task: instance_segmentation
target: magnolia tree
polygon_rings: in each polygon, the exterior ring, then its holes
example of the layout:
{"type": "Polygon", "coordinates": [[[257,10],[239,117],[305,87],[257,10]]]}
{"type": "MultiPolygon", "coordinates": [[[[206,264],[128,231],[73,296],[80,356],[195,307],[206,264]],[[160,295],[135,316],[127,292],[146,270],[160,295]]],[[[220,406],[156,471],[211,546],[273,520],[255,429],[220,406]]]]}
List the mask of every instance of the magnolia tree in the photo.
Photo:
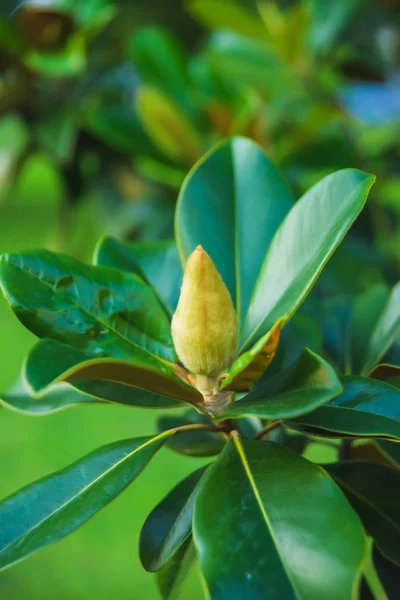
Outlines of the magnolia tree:
{"type": "Polygon", "coordinates": [[[375,177],[349,168],[327,176],[295,203],[284,180],[260,148],[248,139],[235,137],[220,144],[197,163],[182,185],[176,211],[176,241],[125,243],[107,237],[99,242],[93,267],[43,249],[1,256],[0,281],[7,301],[22,324],[40,338],[27,357],[22,371],[26,391],[6,393],[2,403],[13,409],[37,415],[84,403],[119,403],[136,407],[185,410],[159,418],[159,433],[107,444],[69,466],[14,493],[0,504],[0,568],[6,568],[79,528],[133,482],[163,445],[187,455],[213,457],[212,461],[180,482],[149,515],[140,534],[140,557],[145,570],[157,572],[162,598],[176,597],[193,562],[198,560],[210,599],[348,600],[370,597],[371,556],[388,594],[400,571],[400,506],[397,495],[399,487],[400,394],[396,366],[379,366],[395,343],[398,328],[396,306],[397,290],[372,290],[353,306],[345,373],[324,339],[319,355],[312,340],[313,319],[307,317],[300,328],[297,311],[315,283],[321,271],[363,207],[375,177]],[[338,461],[320,466],[302,456],[309,440],[340,437],[344,442],[329,441],[338,451],[338,461]],[[353,441],[367,438],[373,441],[360,445],[353,441]]]}

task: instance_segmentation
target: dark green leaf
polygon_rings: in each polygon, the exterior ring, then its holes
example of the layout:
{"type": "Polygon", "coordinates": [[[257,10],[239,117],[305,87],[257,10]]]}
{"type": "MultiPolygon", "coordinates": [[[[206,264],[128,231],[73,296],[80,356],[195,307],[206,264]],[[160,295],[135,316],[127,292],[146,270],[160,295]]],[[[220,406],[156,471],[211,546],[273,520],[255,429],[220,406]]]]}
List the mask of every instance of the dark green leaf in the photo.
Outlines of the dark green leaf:
{"type": "Polygon", "coordinates": [[[140,242],[134,243],[122,242],[110,237],[105,237],[97,247],[95,259],[96,264],[110,266],[139,275],[142,279],[152,286],[170,314],[174,313],[178,302],[182,277],[182,269],[176,247],[175,242],[171,241],[140,242]]]}
{"type": "Polygon", "coordinates": [[[177,244],[183,265],[190,253],[200,244],[210,255],[229,290],[241,322],[246,314],[252,291],[267,250],[274,234],[292,205],[292,197],[282,177],[258,145],[248,139],[236,137],[219,145],[199,161],[188,175],[181,189],[176,212],[176,232],[177,244]]]}
{"type": "MultiPolygon", "coordinates": [[[[361,295],[355,300],[350,321],[350,347],[349,347],[351,367],[351,372],[355,374],[362,374],[367,360],[367,355],[370,354],[369,347],[370,340],[378,320],[381,315],[389,296],[389,290],[386,286],[378,285],[361,295]]],[[[372,359],[375,363],[376,355],[369,358],[368,363],[372,359]]]]}
{"type": "MultiPolygon", "coordinates": [[[[210,431],[193,431],[183,432],[178,435],[171,438],[167,441],[167,446],[174,451],[190,456],[213,456],[220,453],[225,444],[220,434],[210,431]]],[[[159,431],[163,431],[174,428],[179,426],[197,423],[202,424],[211,424],[211,420],[209,416],[201,414],[193,410],[178,416],[162,416],[158,422],[158,427],[159,431]]]]}
{"type": "Polygon", "coordinates": [[[385,304],[382,308],[381,313],[375,322],[375,326],[372,332],[366,349],[363,367],[361,374],[368,375],[386,353],[399,335],[400,331],[400,282],[392,290],[385,304]]]}
{"type": "Polygon", "coordinates": [[[309,412],[322,405],[341,393],[342,386],[333,369],[327,362],[306,348],[301,355],[299,359],[289,367],[270,379],[263,385],[240,400],[227,406],[218,416],[217,420],[232,418],[239,418],[252,415],[264,419],[286,419],[309,412]]]}
{"type": "Polygon", "coordinates": [[[340,462],[324,465],[324,469],[333,477],[341,488],[352,505],[359,515],[369,535],[373,537],[380,551],[387,557],[400,565],[400,506],[399,502],[400,486],[400,472],[380,464],[364,461],[347,460],[340,462]]]}
{"type": "Polygon", "coordinates": [[[400,567],[387,559],[374,547],[373,554],[373,563],[380,581],[387,595],[387,600],[398,600],[399,585],[400,577],[400,567]]]}
{"type": "Polygon", "coordinates": [[[1,256],[0,269],[1,284],[5,295],[15,313],[24,325],[39,337],[51,337],[98,356],[105,355],[128,360],[132,357],[147,355],[152,358],[174,361],[175,355],[168,321],[152,289],[137,276],[107,267],[85,265],[68,256],[44,250],[38,250],[23,254],[10,254],[1,256]]]}
{"type": "Polygon", "coordinates": [[[155,437],[145,437],[116,442],[102,447],[62,470],[31,484],[0,502],[0,568],[4,568],[61,539],[83,524],[103,508],[130,484],[145,467],[157,450],[161,448],[168,434],[155,437]]]}
{"type": "Polygon", "coordinates": [[[167,564],[172,557],[191,536],[193,508],[198,491],[198,484],[207,467],[202,467],[192,473],[175,486],[171,492],[156,506],[147,518],[141,531],[139,549],[141,562],[147,571],[158,571],[167,564]]]}
{"type": "Polygon", "coordinates": [[[400,444],[392,442],[381,440],[377,444],[378,448],[383,454],[386,459],[395,467],[400,469],[400,444]]]}
{"type": "MultiPolygon", "coordinates": [[[[89,354],[75,348],[54,340],[43,339],[37,343],[28,355],[25,365],[25,373],[26,379],[35,394],[41,395],[47,392],[51,385],[62,382],[71,382],[83,391],[90,389],[87,384],[87,380],[103,380],[107,382],[120,383],[153,392],[159,395],[186,401],[193,404],[202,403],[202,396],[193,388],[175,375],[174,366],[163,363],[159,365],[152,360],[142,360],[137,358],[129,362],[122,360],[110,358],[94,358],[89,354]],[[80,380],[85,380],[84,387],[80,386],[80,380]]],[[[119,395],[120,391],[109,389],[107,393],[119,395]]]]}
{"type": "Polygon", "coordinates": [[[53,388],[46,394],[39,399],[31,395],[21,379],[10,391],[2,395],[0,399],[0,403],[7,407],[19,412],[35,415],[42,415],[56,412],[65,408],[81,404],[96,403],[101,403],[100,399],[78,391],[67,384],[61,384],[53,388]]]}
{"type": "Polygon", "coordinates": [[[196,557],[196,553],[191,536],[180,548],[176,553],[162,569],[158,571],[156,576],[159,589],[163,600],[175,600],[181,595],[182,587],[194,564],[196,557]]]}
{"type": "Polygon", "coordinates": [[[311,427],[313,434],[323,436],[344,437],[348,436],[357,437],[373,437],[393,439],[400,439],[400,391],[386,383],[361,377],[344,377],[342,381],[344,391],[341,395],[333,399],[328,405],[318,408],[314,411],[293,420],[288,425],[295,428],[311,427]]]}
{"type": "Polygon", "coordinates": [[[241,346],[247,348],[258,339],[267,333],[279,318],[291,316],[307,295],[325,264],[343,238],[364,205],[370,188],[374,181],[374,177],[358,170],[344,169],[326,177],[313,187],[296,203],[281,225],[274,238],[262,264],[255,284],[241,336],[241,346]]]}
{"type": "Polygon", "coordinates": [[[237,437],[230,442],[202,480],[194,509],[194,537],[201,567],[213,599],[237,598],[266,599],[266,589],[270,598],[285,599],[302,599],[347,600],[352,597],[366,552],[366,541],[359,519],[339,489],[322,469],[282,446],[272,442],[242,441],[237,437]]]}

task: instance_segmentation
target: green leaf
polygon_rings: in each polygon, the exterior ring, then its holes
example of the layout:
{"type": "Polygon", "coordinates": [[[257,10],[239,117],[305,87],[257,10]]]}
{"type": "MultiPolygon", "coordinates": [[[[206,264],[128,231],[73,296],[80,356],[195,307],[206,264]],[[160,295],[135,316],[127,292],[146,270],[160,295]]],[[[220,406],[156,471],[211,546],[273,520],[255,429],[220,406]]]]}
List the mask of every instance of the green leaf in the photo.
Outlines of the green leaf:
{"type": "Polygon", "coordinates": [[[377,444],[378,448],[383,454],[386,459],[396,468],[400,469],[400,444],[383,440],[380,440],[377,444]]]}
{"type": "Polygon", "coordinates": [[[297,428],[311,427],[314,434],[324,437],[374,437],[392,439],[400,439],[400,391],[389,384],[361,377],[343,377],[342,382],[344,391],[341,395],[335,398],[327,405],[318,408],[314,411],[286,423],[291,427],[297,428]]]}
{"type": "Polygon", "coordinates": [[[366,541],[359,519],[340,490],[321,468],[281,445],[271,442],[243,441],[236,437],[227,446],[203,479],[195,504],[193,530],[201,568],[207,582],[212,598],[251,598],[255,600],[266,598],[266,589],[270,598],[301,599],[347,600],[353,596],[366,552],[366,541]],[[295,494],[290,492],[295,484],[295,494]],[[341,525],[332,528],[333,523],[341,525]]]}
{"type": "Polygon", "coordinates": [[[208,467],[202,467],[192,473],[175,486],[167,495],[153,510],[147,518],[141,531],[139,547],[140,559],[145,569],[152,572],[158,571],[167,564],[172,557],[191,536],[193,508],[198,491],[198,483],[208,467]]]}
{"type": "Polygon", "coordinates": [[[66,384],[61,384],[51,387],[48,392],[39,397],[32,395],[21,378],[11,390],[0,397],[0,403],[8,408],[22,413],[34,415],[44,415],[82,404],[114,402],[136,407],[160,409],[180,408],[181,404],[176,399],[163,396],[137,388],[131,386],[103,380],[89,380],[75,381],[72,385],[66,384]]]}
{"type": "Polygon", "coordinates": [[[78,391],[66,384],[61,384],[55,387],[42,397],[38,398],[31,395],[21,378],[11,390],[0,397],[0,404],[17,412],[34,415],[43,415],[59,411],[65,408],[81,404],[100,403],[100,399],[78,391]]]}
{"type": "Polygon", "coordinates": [[[65,537],[87,521],[110,502],[134,480],[164,443],[168,433],[155,437],[145,437],[120,441],[101,447],[69,466],[59,471],[25,487],[7,498],[0,503],[0,570],[65,537]]]}
{"type": "Polygon", "coordinates": [[[129,43],[128,52],[135,66],[145,83],[159,88],[185,108],[190,107],[188,81],[186,70],[187,58],[177,38],[161,28],[157,27],[143,27],[135,33],[129,43]]]}
{"type": "Polygon", "coordinates": [[[247,348],[270,330],[279,318],[286,316],[286,320],[293,314],[309,292],[327,261],[341,241],[364,205],[370,188],[376,178],[358,170],[346,169],[329,175],[314,186],[296,203],[281,225],[274,238],[263,261],[251,299],[241,337],[241,347],[247,348]]]}
{"type": "Polygon", "coordinates": [[[122,242],[111,237],[105,237],[100,241],[95,254],[95,263],[116,268],[139,275],[145,282],[152,286],[158,297],[171,315],[175,312],[179,297],[183,273],[176,247],[175,242],[171,241],[129,242],[122,242]]]}
{"type": "Polygon", "coordinates": [[[105,355],[125,359],[148,356],[150,361],[175,361],[175,354],[168,321],[152,289],[137,276],[107,267],[88,266],[70,257],[45,250],[34,250],[26,253],[2,255],[0,262],[0,276],[2,288],[7,300],[22,323],[39,337],[48,337],[56,339],[97,356],[105,355]]]}
{"type": "Polygon", "coordinates": [[[163,600],[176,600],[181,594],[183,585],[191,571],[196,558],[196,552],[191,537],[180,547],[176,553],[161,570],[157,572],[157,583],[163,600]]]}
{"type": "Polygon", "coordinates": [[[374,547],[373,554],[373,563],[380,581],[387,595],[387,599],[385,598],[382,600],[397,600],[398,598],[399,583],[400,577],[400,571],[399,566],[388,560],[374,547]]]}
{"type": "Polygon", "coordinates": [[[368,341],[366,349],[362,372],[363,375],[368,375],[386,353],[399,335],[400,331],[400,282],[393,287],[393,288],[384,306],[381,299],[381,306],[382,310],[380,315],[376,315],[375,326],[368,341]]]}
{"type": "MultiPolygon", "coordinates": [[[[220,434],[210,431],[194,431],[183,432],[169,439],[166,445],[173,450],[184,455],[200,457],[205,456],[213,456],[219,454],[225,446],[225,442],[222,438],[220,434]]],[[[191,424],[211,424],[210,416],[201,414],[193,410],[184,413],[178,416],[162,416],[158,421],[158,429],[160,432],[180,426],[191,424]]]]}
{"type": "Polygon", "coordinates": [[[370,343],[373,332],[387,302],[389,295],[389,291],[387,287],[383,285],[378,285],[367,291],[355,300],[350,320],[350,333],[349,348],[352,374],[362,374],[364,370],[364,365],[372,360],[375,366],[382,355],[369,348],[370,343]]]}
{"type": "Polygon", "coordinates": [[[380,464],[364,461],[347,460],[340,462],[324,465],[324,469],[334,478],[345,494],[349,501],[360,517],[369,535],[373,537],[379,549],[385,556],[400,565],[400,508],[398,500],[400,489],[400,472],[380,464]]]}
{"type": "Polygon", "coordinates": [[[306,0],[307,8],[309,8],[311,13],[312,25],[309,30],[309,42],[312,49],[316,52],[318,56],[324,55],[329,52],[340,34],[354,14],[359,8],[361,3],[360,0],[337,0],[328,4],[322,0],[306,0]]]}
{"type": "Polygon", "coordinates": [[[202,138],[191,121],[182,111],[181,107],[174,102],[170,97],[154,87],[148,86],[141,86],[135,96],[135,106],[141,121],[142,126],[153,143],[162,154],[169,159],[180,164],[191,165],[203,154],[204,148],[202,138]]]}
{"type": "MultiPolygon", "coordinates": [[[[147,360],[126,361],[110,358],[94,358],[89,354],[55,340],[43,339],[35,345],[27,357],[25,365],[25,376],[28,384],[35,394],[40,395],[45,394],[52,385],[62,382],[71,382],[83,391],[89,391],[93,394],[93,387],[87,384],[87,380],[94,380],[124,384],[142,390],[147,390],[168,398],[174,398],[186,401],[192,404],[202,403],[202,396],[195,389],[175,375],[175,366],[147,360]],[[86,380],[83,384],[79,380],[86,380]]],[[[102,394],[106,393],[119,398],[121,391],[110,388],[106,391],[98,390],[102,394]]]]}
{"type": "Polygon", "coordinates": [[[241,323],[246,313],[252,290],[258,276],[265,254],[276,231],[293,204],[289,189],[280,174],[258,145],[246,138],[235,137],[218,145],[201,159],[188,175],[181,189],[177,205],[175,222],[177,245],[183,265],[189,254],[200,244],[210,255],[229,290],[241,323]]]}
{"type": "Polygon", "coordinates": [[[341,393],[342,389],[341,383],[337,377],[333,368],[323,359],[306,348],[296,362],[270,379],[263,385],[240,400],[229,405],[221,411],[216,420],[222,420],[232,418],[240,418],[253,415],[263,419],[286,419],[312,411],[341,393]]]}

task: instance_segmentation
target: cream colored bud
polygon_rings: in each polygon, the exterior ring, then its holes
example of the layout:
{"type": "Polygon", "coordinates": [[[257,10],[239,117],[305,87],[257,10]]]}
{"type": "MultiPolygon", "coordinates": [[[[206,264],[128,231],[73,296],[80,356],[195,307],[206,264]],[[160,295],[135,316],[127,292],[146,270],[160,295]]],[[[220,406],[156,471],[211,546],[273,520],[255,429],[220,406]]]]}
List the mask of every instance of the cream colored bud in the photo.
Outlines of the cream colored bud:
{"type": "Polygon", "coordinates": [[[209,378],[213,379],[222,371],[230,366],[234,356],[237,340],[237,319],[230,295],[212,260],[202,247],[198,246],[189,257],[186,266],[178,305],[172,321],[172,335],[178,357],[185,367],[191,372],[201,376],[197,379],[205,381],[209,378]]]}

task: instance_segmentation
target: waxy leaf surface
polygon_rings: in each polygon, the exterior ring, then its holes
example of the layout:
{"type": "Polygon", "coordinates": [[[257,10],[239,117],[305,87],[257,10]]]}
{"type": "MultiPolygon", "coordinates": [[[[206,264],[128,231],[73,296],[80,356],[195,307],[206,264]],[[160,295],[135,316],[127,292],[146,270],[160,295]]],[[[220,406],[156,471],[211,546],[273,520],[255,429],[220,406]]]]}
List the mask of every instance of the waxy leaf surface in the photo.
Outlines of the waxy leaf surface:
{"type": "Polygon", "coordinates": [[[250,598],[254,600],[263,600],[267,597],[294,600],[348,600],[354,596],[366,550],[365,537],[359,519],[338,487],[321,468],[281,445],[271,442],[243,441],[239,438],[232,439],[201,481],[194,512],[194,538],[201,567],[213,600],[229,598],[250,598]]]}
{"type": "Polygon", "coordinates": [[[145,467],[157,450],[161,448],[167,436],[145,437],[116,442],[102,447],[69,466],[29,485],[0,502],[0,570],[61,539],[83,524],[103,508],[128,486],[145,467]]]}

